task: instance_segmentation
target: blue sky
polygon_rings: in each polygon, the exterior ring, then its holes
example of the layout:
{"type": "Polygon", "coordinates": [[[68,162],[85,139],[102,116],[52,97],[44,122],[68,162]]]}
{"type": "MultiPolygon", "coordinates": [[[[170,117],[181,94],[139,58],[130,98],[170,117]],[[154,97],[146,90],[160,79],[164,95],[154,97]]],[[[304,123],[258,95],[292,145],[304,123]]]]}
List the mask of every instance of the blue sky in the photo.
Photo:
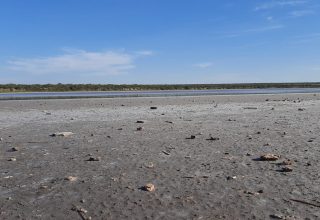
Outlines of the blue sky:
{"type": "Polygon", "coordinates": [[[161,83],[231,83],[254,82],[297,82],[320,81],[320,0],[147,0],[0,0],[0,83],[113,83],[117,84],[130,83],[156,84],[161,83]]]}

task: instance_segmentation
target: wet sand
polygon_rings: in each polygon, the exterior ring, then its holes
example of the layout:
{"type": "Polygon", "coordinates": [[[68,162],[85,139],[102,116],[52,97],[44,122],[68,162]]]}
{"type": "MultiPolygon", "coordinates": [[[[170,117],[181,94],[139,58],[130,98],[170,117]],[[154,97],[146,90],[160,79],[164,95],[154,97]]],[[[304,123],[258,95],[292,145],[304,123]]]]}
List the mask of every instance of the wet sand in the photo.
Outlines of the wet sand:
{"type": "Polygon", "coordinates": [[[15,101],[0,101],[0,219],[262,219],[320,219],[320,136],[320,94],[289,94],[285,95],[267,95],[135,98],[15,101]],[[258,157],[268,153],[280,155],[277,161],[261,161],[258,157]],[[290,160],[292,172],[284,172],[282,162],[290,160]],[[74,132],[69,137],[49,136],[57,132],[74,132]],[[142,187],[149,183],[155,185],[155,190],[151,192],[142,187]],[[150,109],[153,105],[158,109],[150,109]]]}

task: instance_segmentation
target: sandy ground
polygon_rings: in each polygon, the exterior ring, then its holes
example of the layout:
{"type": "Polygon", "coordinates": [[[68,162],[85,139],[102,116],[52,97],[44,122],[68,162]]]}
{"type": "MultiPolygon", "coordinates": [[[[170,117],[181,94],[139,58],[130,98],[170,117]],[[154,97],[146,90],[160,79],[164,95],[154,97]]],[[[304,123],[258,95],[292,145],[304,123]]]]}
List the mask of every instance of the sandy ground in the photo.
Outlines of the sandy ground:
{"type": "Polygon", "coordinates": [[[31,101],[0,101],[0,219],[182,219],[320,219],[320,159],[320,94],[291,94],[286,95],[207,96],[201,97],[125,98],[113,99],[43,100],[31,101]],[[258,157],[267,153],[281,155],[278,161],[260,161],[258,157]],[[49,136],[56,132],[74,132],[69,137],[49,136]],[[142,187],[149,183],[156,187],[151,193],[142,187]],[[292,165],[283,166],[279,163],[289,160],[292,165]],[[283,167],[291,167],[293,172],[283,172],[283,167]],[[158,109],[149,109],[155,105],[158,109]],[[145,123],[136,123],[140,119],[145,123]]]}

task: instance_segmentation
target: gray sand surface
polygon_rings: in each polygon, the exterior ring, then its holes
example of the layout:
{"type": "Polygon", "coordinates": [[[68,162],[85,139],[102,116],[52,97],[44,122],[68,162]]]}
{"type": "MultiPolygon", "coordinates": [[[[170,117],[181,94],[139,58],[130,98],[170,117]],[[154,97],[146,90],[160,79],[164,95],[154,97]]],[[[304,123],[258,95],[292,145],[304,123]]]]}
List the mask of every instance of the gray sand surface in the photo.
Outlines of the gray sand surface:
{"type": "Polygon", "coordinates": [[[0,101],[0,219],[161,219],[320,219],[320,94],[288,94],[286,95],[267,95],[135,98],[15,101],[0,101]],[[281,155],[278,161],[260,161],[258,157],[267,153],[281,155]],[[282,172],[283,165],[278,164],[286,160],[290,160],[292,172],[282,172]],[[156,187],[154,192],[143,191],[143,186],[151,182],[156,187]],[[57,132],[74,132],[68,137],[50,135],[57,132]],[[136,123],[139,119],[145,123],[136,123]],[[152,110],[151,105],[158,108],[152,110]]]}

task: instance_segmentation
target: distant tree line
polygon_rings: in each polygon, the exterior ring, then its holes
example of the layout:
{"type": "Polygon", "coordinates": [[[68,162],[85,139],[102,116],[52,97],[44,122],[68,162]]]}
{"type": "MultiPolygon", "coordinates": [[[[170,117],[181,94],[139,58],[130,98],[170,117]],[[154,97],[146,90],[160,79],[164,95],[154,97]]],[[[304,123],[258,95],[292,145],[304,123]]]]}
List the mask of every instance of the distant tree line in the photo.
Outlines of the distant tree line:
{"type": "Polygon", "coordinates": [[[6,84],[0,85],[0,92],[54,92],[87,91],[128,91],[151,90],[198,90],[221,89],[246,89],[269,88],[320,88],[320,82],[315,82],[311,83],[253,83],[231,84],[157,84],[150,85],[128,84],[87,84],[25,84],[6,84]]]}

